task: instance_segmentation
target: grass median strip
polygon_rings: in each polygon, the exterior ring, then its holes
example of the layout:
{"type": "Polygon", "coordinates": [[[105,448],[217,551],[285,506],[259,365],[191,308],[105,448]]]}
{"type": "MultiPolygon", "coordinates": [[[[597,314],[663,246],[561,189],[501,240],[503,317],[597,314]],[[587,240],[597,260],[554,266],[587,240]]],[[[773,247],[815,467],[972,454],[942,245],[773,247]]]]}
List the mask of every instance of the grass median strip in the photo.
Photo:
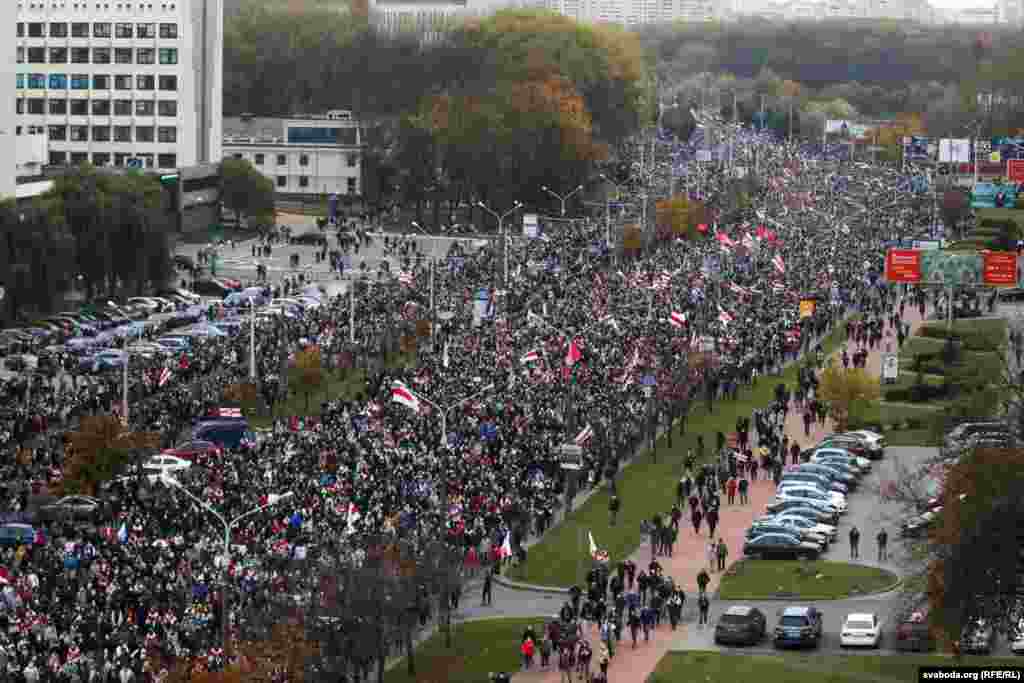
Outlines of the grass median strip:
{"type": "MultiPolygon", "coordinates": [[[[609,526],[609,496],[606,488],[599,491],[529,550],[526,562],[510,571],[510,578],[535,585],[565,587],[583,582],[584,559],[588,557],[587,532],[592,532],[598,545],[609,553],[612,562],[617,562],[629,556],[640,544],[640,522],[657,514],[669,511],[675,498],[675,484],[682,472],[682,458],[690,448],[696,450],[696,436],[702,433],[706,446],[713,449],[717,432],[732,433],[739,415],[749,417],[752,411],[767,406],[773,399],[774,388],[779,382],[793,386],[797,375],[797,365],[792,365],[780,376],[761,377],[752,387],[743,387],[737,401],[716,401],[710,414],[703,400],[693,403],[684,436],[674,435],[671,451],[664,436],[657,441],[656,454],[648,450],[621,472],[618,489],[621,506],[616,526],[609,526]]],[[[837,348],[843,335],[841,328],[836,328],[821,344],[826,356],[837,348]]]]}
{"type": "Polygon", "coordinates": [[[959,663],[946,656],[901,654],[896,656],[860,655],[822,655],[818,653],[789,653],[777,655],[754,655],[744,652],[742,656],[723,652],[693,651],[670,653],[663,658],[655,671],[648,679],[648,683],[676,683],[680,681],[699,681],[703,683],[734,683],[740,681],[756,680],[760,683],[906,683],[918,680],[919,667],[927,666],[1013,667],[1019,665],[1019,660],[1010,658],[972,657],[959,663]]]}
{"type": "Polygon", "coordinates": [[[875,592],[891,587],[897,580],[896,575],[885,570],[867,566],[840,562],[818,561],[797,561],[741,560],[733,565],[723,577],[719,587],[719,598],[730,600],[747,600],[770,599],[782,596],[793,595],[803,599],[838,599],[875,592]]]}

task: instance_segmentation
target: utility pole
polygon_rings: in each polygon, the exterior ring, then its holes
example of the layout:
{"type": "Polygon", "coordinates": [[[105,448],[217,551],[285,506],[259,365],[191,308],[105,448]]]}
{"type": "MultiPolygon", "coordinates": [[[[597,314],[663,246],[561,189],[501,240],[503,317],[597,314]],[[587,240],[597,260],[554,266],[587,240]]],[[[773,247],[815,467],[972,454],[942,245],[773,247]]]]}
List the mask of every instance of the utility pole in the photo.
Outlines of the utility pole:
{"type": "Polygon", "coordinates": [[[791,145],[793,137],[793,101],[791,96],[789,104],[789,123],[788,127],[789,129],[788,140],[791,145]]]}
{"type": "Polygon", "coordinates": [[[760,108],[761,130],[763,131],[765,127],[765,95],[762,94],[760,97],[760,108]]]}

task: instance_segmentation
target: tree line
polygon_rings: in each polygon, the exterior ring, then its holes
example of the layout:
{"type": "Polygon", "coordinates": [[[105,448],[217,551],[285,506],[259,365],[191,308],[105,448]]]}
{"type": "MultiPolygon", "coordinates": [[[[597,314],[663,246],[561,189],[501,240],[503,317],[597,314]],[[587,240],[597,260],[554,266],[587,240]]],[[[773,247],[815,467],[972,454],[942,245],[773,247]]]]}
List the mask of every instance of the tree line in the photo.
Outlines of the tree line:
{"type": "Polygon", "coordinates": [[[116,174],[100,171],[87,165],[73,168],[55,178],[53,188],[27,205],[8,201],[0,204],[0,280],[5,289],[2,314],[11,319],[25,318],[34,312],[52,312],[60,308],[66,295],[74,289],[90,300],[102,296],[141,295],[151,286],[167,283],[173,275],[169,241],[174,224],[167,196],[157,178],[140,173],[116,174]]]}

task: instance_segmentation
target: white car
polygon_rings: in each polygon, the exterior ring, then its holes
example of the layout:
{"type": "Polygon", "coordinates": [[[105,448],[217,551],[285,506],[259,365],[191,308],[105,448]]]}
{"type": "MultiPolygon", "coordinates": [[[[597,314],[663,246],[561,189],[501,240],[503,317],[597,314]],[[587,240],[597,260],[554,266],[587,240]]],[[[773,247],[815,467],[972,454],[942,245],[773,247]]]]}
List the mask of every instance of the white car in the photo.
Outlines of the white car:
{"type": "Polygon", "coordinates": [[[128,299],[126,303],[129,306],[134,306],[146,309],[149,313],[155,313],[160,311],[163,309],[163,305],[158,300],[147,297],[134,297],[128,299]]]}
{"type": "Polygon", "coordinates": [[[782,514],[771,518],[777,523],[820,534],[833,541],[837,538],[838,530],[835,526],[814,521],[806,517],[782,514]]]}
{"type": "Polygon", "coordinates": [[[869,450],[877,452],[883,456],[886,446],[886,441],[884,435],[868,430],[858,430],[847,433],[862,439],[868,443],[869,450]]]}
{"type": "Polygon", "coordinates": [[[183,471],[188,469],[192,466],[191,462],[183,458],[162,454],[150,457],[143,465],[143,470],[150,482],[154,482],[162,477],[165,473],[170,476],[177,472],[183,471]]]}
{"type": "Polygon", "coordinates": [[[854,613],[848,615],[842,627],[840,643],[841,647],[866,647],[877,648],[881,642],[882,620],[875,613],[854,613]]]}
{"type": "Polygon", "coordinates": [[[871,471],[872,464],[870,460],[866,458],[856,456],[852,454],[844,449],[825,447],[816,449],[810,458],[810,462],[817,462],[823,459],[827,459],[827,456],[840,456],[846,459],[852,459],[861,471],[871,471]]]}
{"type": "Polygon", "coordinates": [[[775,497],[776,501],[799,500],[812,500],[825,505],[840,513],[845,513],[847,509],[846,499],[842,494],[827,492],[814,487],[791,485],[789,486],[781,486],[777,489],[775,497]]]}

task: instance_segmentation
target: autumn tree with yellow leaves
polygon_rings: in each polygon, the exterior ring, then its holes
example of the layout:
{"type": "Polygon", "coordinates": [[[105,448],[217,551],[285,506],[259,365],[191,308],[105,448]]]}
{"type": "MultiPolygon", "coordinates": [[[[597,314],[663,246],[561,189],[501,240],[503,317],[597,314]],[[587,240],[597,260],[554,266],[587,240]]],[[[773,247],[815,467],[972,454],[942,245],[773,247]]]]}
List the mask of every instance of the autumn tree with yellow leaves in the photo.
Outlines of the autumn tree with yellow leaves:
{"type": "Polygon", "coordinates": [[[846,430],[851,410],[855,404],[872,401],[880,396],[879,381],[864,370],[856,368],[842,369],[833,358],[820,377],[818,394],[821,399],[828,403],[830,415],[836,423],[836,430],[841,432],[846,430]]]}
{"type": "Polygon", "coordinates": [[[663,240],[681,237],[691,238],[697,234],[696,226],[704,220],[705,206],[700,202],[682,195],[677,195],[670,198],[656,202],[656,224],[658,237],[663,240]]]}
{"type": "Polygon", "coordinates": [[[144,451],[157,448],[159,444],[159,434],[148,432],[132,432],[115,415],[84,416],[77,430],[70,433],[62,484],[63,493],[80,493],[94,495],[102,483],[112,479],[133,464],[139,462],[144,451]]]}

